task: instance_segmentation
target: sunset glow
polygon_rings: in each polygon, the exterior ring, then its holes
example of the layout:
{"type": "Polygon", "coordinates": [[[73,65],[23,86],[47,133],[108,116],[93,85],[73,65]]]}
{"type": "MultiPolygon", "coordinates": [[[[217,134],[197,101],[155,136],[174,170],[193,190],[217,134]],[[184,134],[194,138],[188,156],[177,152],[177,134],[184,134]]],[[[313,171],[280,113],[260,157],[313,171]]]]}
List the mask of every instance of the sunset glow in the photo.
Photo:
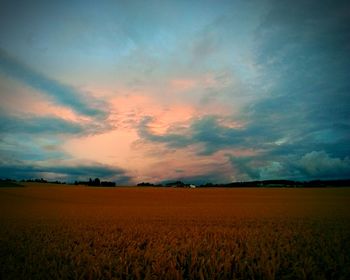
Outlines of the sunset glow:
{"type": "Polygon", "coordinates": [[[13,179],[44,178],[72,181],[97,177],[123,184],[133,184],[143,181],[161,182],[179,180],[196,183],[273,179],[287,179],[298,180],[347,178],[350,173],[350,94],[349,4],[341,1],[329,5],[329,1],[99,1],[94,4],[83,1],[8,1],[0,4],[0,176],[13,179]]]}

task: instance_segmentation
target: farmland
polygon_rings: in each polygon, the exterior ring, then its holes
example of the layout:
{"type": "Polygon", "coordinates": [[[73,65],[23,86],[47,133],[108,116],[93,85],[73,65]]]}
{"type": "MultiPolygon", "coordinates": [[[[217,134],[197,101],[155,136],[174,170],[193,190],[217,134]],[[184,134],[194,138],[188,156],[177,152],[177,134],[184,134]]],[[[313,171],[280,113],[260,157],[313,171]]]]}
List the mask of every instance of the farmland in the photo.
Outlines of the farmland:
{"type": "Polygon", "coordinates": [[[222,189],[218,188],[206,189],[140,188],[96,188],[92,187],[45,185],[27,183],[24,188],[0,188],[0,279],[238,279],[350,279],[350,188],[296,189],[260,189],[252,188],[222,189]]]}

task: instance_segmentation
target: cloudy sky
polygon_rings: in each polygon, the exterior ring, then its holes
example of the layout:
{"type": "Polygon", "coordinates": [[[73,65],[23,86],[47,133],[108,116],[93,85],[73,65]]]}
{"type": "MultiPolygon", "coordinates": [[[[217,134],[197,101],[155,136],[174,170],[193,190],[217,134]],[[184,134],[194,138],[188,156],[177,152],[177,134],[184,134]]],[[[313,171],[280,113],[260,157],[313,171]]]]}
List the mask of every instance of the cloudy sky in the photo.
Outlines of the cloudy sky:
{"type": "Polygon", "coordinates": [[[98,177],[125,185],[144,181],[159,182],[178,179],[197,183],[280,178],[300,180],[345,178],[350,176],[350,5],[348,1],[297,0],[165,1],[157,0],[133,1],[40,1],[0,0],[0,177],[21,179],[43,177],[47,179],[71,180],[98,177]]]}

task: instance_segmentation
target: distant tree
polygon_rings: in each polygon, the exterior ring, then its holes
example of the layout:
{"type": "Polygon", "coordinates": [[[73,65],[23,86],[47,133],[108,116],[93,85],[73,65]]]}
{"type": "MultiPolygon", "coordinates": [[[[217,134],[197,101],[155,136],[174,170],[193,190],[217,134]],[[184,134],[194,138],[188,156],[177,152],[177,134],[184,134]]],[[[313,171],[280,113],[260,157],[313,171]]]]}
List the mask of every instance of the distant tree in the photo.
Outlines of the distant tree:
{"type": "Polygon", "coordinates": [[[105,181],[101,181],[100,185],[103,186],[111,187],[115,187],[116,185],[116,183],[114,182],[105,181]]]}
{"type": "Polygon", "coordinates": [[[141,182],[143,183],[138,183],[137,186],[154,186],[154,184],[147,182],[141,182]]]}
{"type": "Polygon", "coordinates": [[[87,183],[88,186],[100,186],[101,184],[100,180],[99,178],[95,178],[93,181],[90,177],[89,180],[87,183]]]}
{"type": "Polygon", "coordinates": [[[96,186],[100,186],[100,179],[99,178],[95,178],[93,183],[95,183],[92,185],[96,186]]]}
{"type": "Polygon", "coordinates": [[[42,183],[47,183],[47,180],[45,180],[42,178],[39,179],[31,180],[31,182],[42,183]]]}

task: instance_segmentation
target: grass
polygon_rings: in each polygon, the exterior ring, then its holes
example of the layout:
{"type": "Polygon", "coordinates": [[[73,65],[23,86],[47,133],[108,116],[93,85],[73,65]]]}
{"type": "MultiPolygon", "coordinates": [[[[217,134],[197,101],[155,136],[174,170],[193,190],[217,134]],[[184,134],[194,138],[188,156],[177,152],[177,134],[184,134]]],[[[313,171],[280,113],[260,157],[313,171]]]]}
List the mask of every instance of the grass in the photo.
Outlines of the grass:
{"type": "Polygon", "coordinates": [[[27,188],[1,188],[0,193],[0,279],[7,279],[350,279],[350,188],[326,189],[220,189],[94,188],[70,186],[39,186],[35,184],[26,184],[27,188]]]}

